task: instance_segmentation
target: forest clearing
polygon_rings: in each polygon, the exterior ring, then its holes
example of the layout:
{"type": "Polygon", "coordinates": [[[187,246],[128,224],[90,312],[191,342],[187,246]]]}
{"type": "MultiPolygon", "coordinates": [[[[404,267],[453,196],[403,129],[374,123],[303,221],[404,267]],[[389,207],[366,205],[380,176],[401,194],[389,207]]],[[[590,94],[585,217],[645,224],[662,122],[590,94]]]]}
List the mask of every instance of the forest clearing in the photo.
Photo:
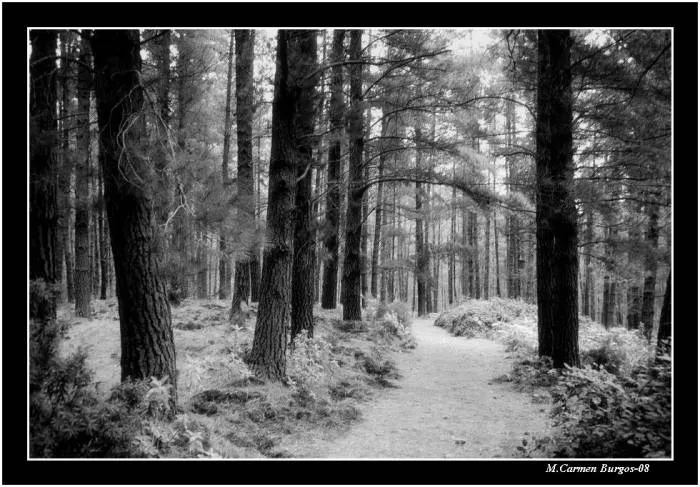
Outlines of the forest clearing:
{"type": "Polygon", "coordinates": [[[29,251],[29,456],[33,458],[465,458],[671,458],[672,358],[671,32],[667,29],[564,29],[542,30],[454,29],[234,29],[30,30],[29,251]]]}

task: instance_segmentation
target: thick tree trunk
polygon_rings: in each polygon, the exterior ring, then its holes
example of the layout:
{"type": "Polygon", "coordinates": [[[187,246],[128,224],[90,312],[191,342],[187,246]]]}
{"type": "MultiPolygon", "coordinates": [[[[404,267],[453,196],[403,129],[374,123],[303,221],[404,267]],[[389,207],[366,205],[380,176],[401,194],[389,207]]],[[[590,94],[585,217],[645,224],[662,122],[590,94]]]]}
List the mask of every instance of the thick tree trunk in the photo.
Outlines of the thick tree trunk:
{"type": "Polygon", "coordinates": [[[315,31],[291,31],[289,41],[289,62],[294,68],[296,82],[294,86],[295,96],[294,140],[296,159],[296,189],[295,204],[294,255],[292,281],[291,335],[292,340],[302,331],[313,337],[314,267],[316,256],[315,239],[311,230],[312,224],[312,179],[313,149],[316,142],[314,136],[316,95],[315,90],[320,76],[313,74],[317,69],[317,44],[315,31]]]}
{"type": "Polygon", "coordinates": [[[156,252],[157,238],[153,210],[152,182],[154,178],[152,166],[141,156],[147,143],[143,136],[144,120],[140,111],[143,105],[143,94],[140,82],[141,61],[139,35],[138,31],[116,30],[97,30],[92,39],[92,49],[95,61],[95,87],[101,148],[100,158],[105,184],[105,199],[115,266],[120,319],[122,379],[170,378],[172,405],[176,404],[177,371],[170,310],[156,252]],[[123,172],[123,164],[129,164],[130,172],[123,172]],[[130,180],[124,174],[133,174],[130,180]]]}
{"type": "Polygon", "coordinates": [[[91,312],[91,287],[89,255],[89,237],[90,203],[89,185],[90,173],[90,125],[89,121],[90,107],[90,95],[92,87],[91,57],[88,36],[83,36],[81,41],[78,71],[78,84],[77,88],[78,104],[76,117],[77,143],[76,166],[76,187],[75,191],[76,201],[75,226],[75,304],[76,316],[90,318],[91,312]]]}
{"type": "Polygon", "coordinates": [[[358,62],[361,56],[361,30],[351,30],[350,35],[350,45],[349,54],[351,61],[357,61],[349,66],[351,104],[348,116],[349,160],[348,206],[346,216],[346,229],[345,250],[343,266],[343,320],[354,321],[361,321],[361,237],[363,224],[362,220],[363,178],[362,158],[364,146],[362,112],[362,67],[358,62]]]}
{"type": "MultiPolygon", "coordinates": [[[[30,188],[29,237],[29,275],[32,282],[52,286],[56,284],[56,263],[60,257],[56,253],[58,235],[57,208],[57,185],[56,122],[55,118],[56,98],[56,32],[32,29],[29,33],[32,48],[30,60],[30,188]]],[[[56,289],[49,288],[47,293],[39,293],[32,296],[33,301],[30,307],[30,317],[41,323],[46,323],[56,319],[56,289]]]]}
{"type": "MultiPolygon", "coordinates": [[[[256,375],[275,380],[282,380],[286,374],[285,356],[287,344],[287,335],[291,314],[291,291],[293,258],[295,167],[293,154],[295,105],[294,89],[297,81],[293,73],[296,68],[288,62],[289,31],[278,30],[277,53],[274,96],[272,110],[272,133],[267,216],[267,245],[264,253],[261,286],[262,290],[252,348],[249,358],[249,364],[256,375]]],[[[292,52],[290,59],[295,58],[292,52]]]]}
{"type": "Polygon", "coordinates": [[[555,367],[560,368],[567,364],[574,366],[580,365],[578,346],[578,270],[576,208],[572,191],[573,179],[572,101],[570,55],[571,38],[568,30],[554,31],[543,30],[538,32],[538,45],[537,136],[536,160],[537,164],[537,216],[538,324],[539,354],[551,356],[555,367]]]}
{"type": "Polygon", "coordinates": [[[329,114],[330,124],[330,137],[328,153],[326,220],[326,235],[324,241],[327,256],[324,265],[321,303],[323,309],[335,309],[337,300],[338,256],[338,245],[340,206],[340,183],[341,143],[343,123],[344,105],[342,88],[343,84],[343,67],[340,63],[344,60],[344,30],[334,30],[331,58],[330,62],[335,64],[331,72],[330,90],[331,94],[329,114]]]}
{"type": "MultiPolygon", "coordinates": [[[[236,223],[244,228],[255,228],[255,195],[252,163],[253,159],[253,143],[252,138],[253,108],[254,30],[235,30],[236,69],[236,111],[238,158],[237,165],[238,205],[236,223]]],[[[243,300],[248,301],[248,293],[250,289],[250,255],[255,252],[254,243],[245,242],[247,245],[245,257],[237,260],[236,265],[234,292],[230,314],[232,320],[241,312],[241,304],[243,300]]]]}

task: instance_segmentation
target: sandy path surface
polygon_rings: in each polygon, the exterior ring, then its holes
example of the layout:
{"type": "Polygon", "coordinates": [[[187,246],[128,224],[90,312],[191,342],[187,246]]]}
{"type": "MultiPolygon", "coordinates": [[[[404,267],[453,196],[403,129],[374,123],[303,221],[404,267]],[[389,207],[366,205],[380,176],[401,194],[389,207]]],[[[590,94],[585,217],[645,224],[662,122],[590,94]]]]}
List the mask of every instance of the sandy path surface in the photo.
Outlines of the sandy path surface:
{"type": "Polygon", "coordinates": [[[378,398],[361,407],[363,420],[341,436],[334,439],[318,439],[289,446],[295,457],[320,458],[486,458],[513,457],[525,433],[541,433],[547,429],[546,405],[532,403],[529,395],[513,391],[508,384],[492,383],[493,379],[509,371],[510,365],[502,345],[488,339],[468,339],[452,336],[446,331],[433,325],[433,319],[418,319],[412,325],[418,346],[413,352],[397,355],[397,365],[403,377],[398,383],[400,388],[384,390],[378,398]]]}

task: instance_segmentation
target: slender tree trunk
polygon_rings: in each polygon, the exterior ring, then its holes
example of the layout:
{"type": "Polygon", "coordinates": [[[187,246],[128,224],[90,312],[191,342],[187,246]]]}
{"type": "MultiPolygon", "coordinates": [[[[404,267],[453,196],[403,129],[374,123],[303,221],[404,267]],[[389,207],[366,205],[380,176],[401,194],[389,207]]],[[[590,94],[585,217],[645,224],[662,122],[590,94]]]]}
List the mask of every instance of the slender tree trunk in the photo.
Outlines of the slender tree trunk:
{"type": "Polygon", "coordinates": [[[346,217],[346,228],[345,251],[343,267],[343,320],[352,321],[361,321],[361,237],[363,224],[362,219],[363,180],[362,159],[364,143],[363,135],[362,106],[362,66],[358,62],[361,57],[361,30],[351,30],[350,35],[350,45],[349,54],[351,61],[357,61],[349,66],[351,104],[348,115],[349,161],[348,207],[346,217]]]}
{"type": "MultiPolygon", "coordinates": [[[[244,228],[255,228],[255,196],[252,161],[253,157],[252,132],[253,112],[254,30],[235,30],[236,67],[236,119],[237,123],[238,167],[237,183],[238,187],[238,205],[236,223],[244,228]]],[[[245,242],[246,246],[244,257],[237,260],[236,265],[234,291],[230,313],[231,320],[240,320],[241,303],[244,299],[248,303],[248,295],[250,288],[250,255],[256,251],[255,246],[252,242],[245,242]]]]}
{"type": "Polygon", "coordinates": [[[340,63],[344,60],[344,30],[335,30],[332,43],[331,63],[335,64],[331,72],[330,90],[331,94],[329,115],[330,123],[330,137],[328,153],[326,221],[326,236],[324,242],[327,256],[324,265],[322,294],[321,301],[323,309],[335,309],[337,298],[337,285],[339,257],[338,252],[339,219],[341,202],[340,195],[341,140],[342,136],[344,104],[342,88],[343,84],[343,68],[340,63]]]}
{"type": "Polygon", "coordinates": [[[69,126],[71,91],[72,64],[66,60],[73,55],[72,40],[72,33],[65,31],[60,34],[62,60],[60,73],[61,83],[61,96],[60,111],[61,119],[60,148],[60,159],[61,163],[58,175],[58,230],[56,270],[56,281],[62,284],[64,275],[63,270],[65,265],[66,298],[69,302],[73,302],[74,298],[73,267],[73,255],[71,251],[70,228],[71,211],[70,184],[74,166],[74,156],[69,146],[70,134],[73,128],[69,126]]]}
{"type": "Polygon", "coordinates": [[[578,270],[576,208],[572,190],[573,180],[572,99],[570,57],[571,36],[568,30],[555,31],[541,30],[538,34],[538,66],[539,74],[537,96],[537,141],[536,160],[537,164],[538,324],[539,354],[551,356],[555,367],[560,368],[567,364],[579,367],[578,334],[578,270]]]}
{"type": "MultiPolygon", "coordinates": [[[[231,126],[231,106],[233,75],[234,49],[234,31],[230,31],[229,36],[228,65],[227,75],[225,117],[224,124],[224,133],[222,161],[222,183],[225,191],[228,195],[230,184],[229,172],[228,169],[230,158],[231,126]]],[[[225,223],[220,227],[219,246],[220,257],[219,264],[219,291],[218,296],[220,300],[228,299],[230,292],[230,270],[229,259],[227,254],[226,233],[225,223]]]]}
{"type": "Polygon", "coordinates": [[[75,304],[76,316],[91,318],[91,289],[89,253],[90,196],[89,191],[90,167],[90,96],[92,88],[91,56],[89,42],[85,34],[81,42],[78,69],[78,84],[77,88],[78,104],[76,116],[77,143],[76,166],[76,182],[75,245],[75,304]]]}
{"type": "Polygon", "coordinates": [[[317,69],[317,44],[315,31],[291,31],[289,41],[289,61],[298,77],[295,86],[296,101],[294,122],[296,165],[295,223],[294,236],[294,256],[292,278],[291,340],[304,331],[309,336],[313,336],[314,267],[316,256],[315,239],[311,230],[312,222],[312,177],[313,149],[316,142],[313,136],[316,112],[316,87],[320,76],[313,74],[317,69]]]}
{"type": "Polygon", "coordinates": [[[651,340],[654,323],[654,314],[657,265],[657,259],[655,253],[658,246],[658,207],[654,204],[647,204],[647,215],[649,220],[646,235],[646,240],[650,248],[645,258],[645,275],[643,289],[641,320],[643,327],[643,332],[647,340],[651,340]]]}
{"type": "Polygon", "coordinates": [[[669,270],[660,319],[657,340],[657,354],[670,353],[671,345],[670,341],[672,329],[671,304],[671,291],[672,287],[671,274],[669,270]]]}
{"type": "Polygon", "coordinates": [[[494,211],[493,225],[494,223],[494,247],[495,267],[496,289],[496,296],[500,298],[501,297],[500,274],[499,251],[498,225],[497,214],[494,211]]]}
{"type": "Polygon", "coordinates": [[[490,295],[490,237],[491,229],[490,231],[491,217],[491,211],[487,210],[485,213],[485,225],[484,234],[485,238],[484,247],[484,266],[484,299],[488,300],[490,295]]]}
{"type": "MultiPolygon", "coordinates": [[[[585,283],[583,295],[583,315],[590,317],[592,319],[594,318],[593,307],[593,272],[591,260],[591,253],[592,249],[588,249],[584,258],[585,274],[585,283]]],[[[586,231],[585,236],[586,242],[590,244],[593,240],[593,214],[592,209],[589,208],[586,216],[586,231]]]]}
{"type": "MultiPolygon", "coordinates": [[[[387,145],[383,142],[388,130],[388,122],[384,116],[382,117],[381,134],[382,140],[379,149],[378,177],[375,216],[375,220],[371,266],[371,278],[370,291],[373,298],[378,298],[378,293],[379,263],[380,249],[380,244],[382,247],[381,253],[384,258],[385,253],[383,249],[387,246],[382,244],[382,224],[384,200],[384,185],[382,181],[384,174],[384,167],[386,160],[386,152],[387,145]]],[[[382,303],[386,300],[385,290],[380,290],[379,294],[383,296],[382,303]]],[[[386,260],[382,257],[382,263],[383,265],[386,260]]]]}
{"type": "Polygon", "coordinates": [[[140,111],[143,104],[143,94],[140,82],[140,43],[138,31],[118,30],[96,30],[92,40],[92,49],[95,61],[95,87],[101,150],[100,159],[105,182],[105,199],[114,257],[120,318],[122,379],[170,378],[172,406],[177,402],[177,380],[176,359],[170,311],[156,253],[157,236],[153,211],[152,182],[154,178],[152,166],[141,156],[147,143],[144,136],[145,121],[140,111]],[[133,179],[125,179],[120,164],[125,156],[130,163],[133,179]]]}

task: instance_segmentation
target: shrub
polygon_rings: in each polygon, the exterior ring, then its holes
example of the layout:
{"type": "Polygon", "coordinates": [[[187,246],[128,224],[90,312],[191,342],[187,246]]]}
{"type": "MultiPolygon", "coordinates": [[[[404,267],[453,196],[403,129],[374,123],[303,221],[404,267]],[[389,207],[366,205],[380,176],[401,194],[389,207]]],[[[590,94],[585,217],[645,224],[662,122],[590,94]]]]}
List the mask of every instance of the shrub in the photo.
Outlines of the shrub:
{"type": "Polygon", "coordinates": [[[309,338],[305,333],[301,333],[296,336],[292,345],[287,350],[287,373],[293,382],[297,382],[303,384],[317,384],[324,376],[326,372],[334,369],[338,366],[332,357],[331,346],[326,340],[320,337],[309,338]]]}
{"type": "Polygon", "coordinates": [[[401,301],[394,301],[387,306],[396,316],[400,324],[406,326],[411,324],[412,320],[412,314],[410,306],[406,303],[401,301]]]}
{"type": "Polygon", "coordinates": [[[670,455],[671,435],[671,371],[669,361],[661,361],[654,364],[637,367],[628,379],[622,379],[601,368],[586,367],[582,368],[569,368],[564,372],[558,385],[553,388],[554,406],[552,410],[554,433],[552,437],[540,439],[533,447],[548,456],[561,457],[661,457],[670,455]]]}

